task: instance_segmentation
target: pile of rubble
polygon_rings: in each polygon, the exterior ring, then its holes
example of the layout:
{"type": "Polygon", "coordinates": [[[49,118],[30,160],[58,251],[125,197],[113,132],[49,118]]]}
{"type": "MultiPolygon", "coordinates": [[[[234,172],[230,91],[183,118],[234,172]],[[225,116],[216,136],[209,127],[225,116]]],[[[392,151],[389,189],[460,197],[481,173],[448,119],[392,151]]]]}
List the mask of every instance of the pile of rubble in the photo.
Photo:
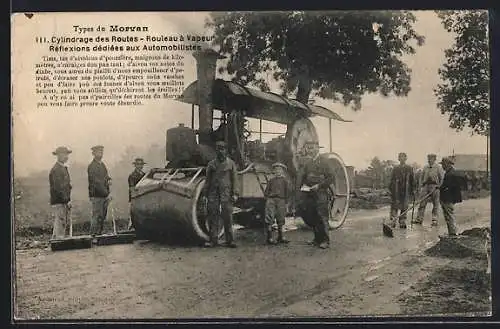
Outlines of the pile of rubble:
{"type": "Polygon", "coordinates": [[[354,209],[377,209],[384,206],[389,205],[391,201],[391,197],[389,191],[385,189],[357,188],[352,193],[352,197],[350,203],[350,207],[354,209]]]}

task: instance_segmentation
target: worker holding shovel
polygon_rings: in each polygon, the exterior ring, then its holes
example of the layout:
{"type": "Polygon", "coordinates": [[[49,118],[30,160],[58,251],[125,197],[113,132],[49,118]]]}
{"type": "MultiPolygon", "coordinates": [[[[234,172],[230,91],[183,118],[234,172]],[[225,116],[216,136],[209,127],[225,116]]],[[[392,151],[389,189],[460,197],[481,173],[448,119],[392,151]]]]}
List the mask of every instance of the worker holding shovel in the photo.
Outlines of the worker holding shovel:
{"type": "MultiPolygon", "coordinates": [[[[134,188],[140,180],[144,177],[145,173],[143,171],[144,165],[146,164],[142,158],[136,158],[133,163],[132,163],[135,167],[134,171],[128,176],[129,196],[129,204],[131,201],[131,193],[134,188]]],[[[129,230],[132,229],[134,221],[132,219],[132,212],[130,212],[130,218],[128,228],[129,230]]]]}
{"type": "Polygon", "coordinates": [[[407,228],[406,220],[407,216],[406,215],[411,195],[414,201],[415,178],[412,166],[406,165],[407,157],[406,153],[399,153],[398,158],[400,164],[393,169],[390,181],[389,188],[391,195],[391,205],[390,209],[391,227],[396,228],[396,221],[399,221],[399,227],[403,229],[407,228]]]}
{"type": "Polygon", "coordinates": [[[103,146],[98,145],[91,148],[94,158],[88,167],[88,183],[89,195],[92,205],[92,213],[90,233],[93,238],[98,235],[102,234],[104,222],[107,216],[108,207],[111,199],[110,192],[111,179],[108,174],[106,166],[102,161],[103,155],[103,146]]]}
{"type": "Polygon", "coordinates": [[[70,177],[66,163],[68,162],[69,154],[73,152],[66,147],[58,147],[53,153],[53,155],[57,156],[57,161],[52,168],[49,175],[50,195],[50,201],[54,222],[52,239],[58,239],[66,237],[69,225],[71,206],[71,191],[72,187],[70,181],[70,177]]]}

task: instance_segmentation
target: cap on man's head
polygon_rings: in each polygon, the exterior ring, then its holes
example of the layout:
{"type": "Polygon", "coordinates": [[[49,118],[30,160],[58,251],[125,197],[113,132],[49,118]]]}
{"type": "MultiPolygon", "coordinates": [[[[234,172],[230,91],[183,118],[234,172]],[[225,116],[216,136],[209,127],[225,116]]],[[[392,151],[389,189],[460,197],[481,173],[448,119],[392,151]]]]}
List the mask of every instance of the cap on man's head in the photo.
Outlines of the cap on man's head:
{"type": "Polygon", "coordinates": [[[313,140],[308,140],[310,141],[306,141],[305,144],[306,145],[318,145],[319,147],[319,143],[318,142],[313,140]]]}
{"type": "Polygon", "coordinates": [[[94,146],[90,149],[93,151],[102,151],[104,148],[105,147],[101,145],[98,145],[94,146]]]}
{"type": "Polygon", "coordinates": [[[273,168],[279,167],[285,169],[283,170],[287,170],[287,166],[285,164],[278,162],[274,163],[272,165],[273,168]]]}
{"type": "Polygon", "coordinates": [[[52,152],[53,155],[64,154],[68,154],[72,153],[72,151],[66,147],[62,146],[58,147],[57,147],[55,151],[52,152]]]}
{"type": "Polygon", "coordinates": [[[220,141],[216,141],[216,146],[224,146],[224,147],[226,146],[226,142],[222,140],[218,140],[220,141]]]}
{"type": "Polygon", "coordinates": [[[134,165],[137,164],[146,164],[142,158],[136,158],[133,163],[134,165]]]}
{"type": "Polygon", "coordinates": [[[427,157],[430,158],[436,159],[437,155],[436,157],[436,154],[428,154],[427,157]]]}
{"type": "Polygon", "coordinates": [[[453,165],[454,163],[454,162],[453,158],[449,157],[445,157],[441,160],[440,164],[449,164],[453,165]]]}
{"type": "Polygon", "coordinates": [[[407,154],[403,152],[400,152],[398,155],[398,157],[404,156],[407,157],[407,154]]]}

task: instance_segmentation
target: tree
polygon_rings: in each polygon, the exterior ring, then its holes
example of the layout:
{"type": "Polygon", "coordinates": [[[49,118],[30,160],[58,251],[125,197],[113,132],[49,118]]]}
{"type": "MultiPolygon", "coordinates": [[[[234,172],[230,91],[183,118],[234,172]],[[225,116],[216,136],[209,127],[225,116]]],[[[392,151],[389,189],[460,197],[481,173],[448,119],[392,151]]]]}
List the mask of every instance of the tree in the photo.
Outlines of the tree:
{"type": "Polygon", "coordinates": [[[489,70],[488,12],[476,10],[463,10],[459,11],[438,11],[437,14],[447,31],[455,34],[455,42],[450,49],[445,50],[446,64],[438,71],[442,81],[434,91],[438,99],[438,106],[443,114],[449,114],[450,127],[459,131],[468,126],[475,134],[488,135],[490,130],[489,117],[490,106],[489,101],[489,85],[490,81],[489,70]]]}
{"type": "Polygon", "coordinates": [[[412,25],[416,19],[412,13],[405,11],[308,12],[295,11],[266,13],[246,12],[235,12],[213,13],[206,26],[215,30],[215,44],[219,46],[220,53],[228,58],[227,64],[220,69],[220,73],[226,72],[234,76],[233,80],[245,85],[252,83],[265,91],[269,91],[269,84],[263,76],[263,72],[272,73],[273,79],[280,83],[280,88],[284,96],[294,92],[298,100],[307,104],[312,91],[316,96],[337,101],[342,100],[344,105],[350,105],[356,110],[361,109],[361,97],[366,93],[379,92],[383,95],[406,96],[410,90],[410,75],[411,71],[401,59],[404,54],[415,54],[415,45],[423,45],[424,37],[417,34],[412,25]]]}

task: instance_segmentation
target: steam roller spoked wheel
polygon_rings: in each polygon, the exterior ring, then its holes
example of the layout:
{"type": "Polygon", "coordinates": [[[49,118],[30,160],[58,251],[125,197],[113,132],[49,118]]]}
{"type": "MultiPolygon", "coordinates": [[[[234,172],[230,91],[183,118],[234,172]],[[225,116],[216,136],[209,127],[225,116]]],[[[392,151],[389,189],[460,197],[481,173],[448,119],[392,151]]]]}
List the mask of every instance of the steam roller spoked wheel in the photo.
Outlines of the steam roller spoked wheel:
{"type": "MultiPolygon", "coordinates": [[[[198,235],[202,240],[209,241],[209,233],[210,227],[208,219],[208,199],[203,190],[205,180],[201,181],[196,189],[195,194],[193,201],[193,207],[192,211],[193,217],[193,222],[198,235]]],[[[218,237],[221,238],[224,234],[224,229],[222,219],[219,224],[219,230],[218,237]]]]}
{"type": "Polygon", "coordinates": [[[332,184],[328,190],[330,194],[329,215],[329,229],[338,229],[344,224],[348,214],[350,197],[350,187],[349,178],[346,166],[340,156],[334,152],[321,155],[328,159],[328,161],[334,169],[335,177],[335,184],[332,184]]]}

